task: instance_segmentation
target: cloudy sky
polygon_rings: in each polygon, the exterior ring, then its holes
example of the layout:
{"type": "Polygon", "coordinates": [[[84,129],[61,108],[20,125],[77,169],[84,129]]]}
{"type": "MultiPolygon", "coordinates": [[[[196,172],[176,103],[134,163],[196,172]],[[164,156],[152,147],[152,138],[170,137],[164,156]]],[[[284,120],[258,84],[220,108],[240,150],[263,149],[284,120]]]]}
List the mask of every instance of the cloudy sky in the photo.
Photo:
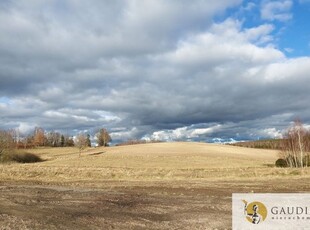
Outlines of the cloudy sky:
{"type": "Polygon", "coordinates": [[[26,134],[36,126],[40,126],[47,130],[54,130],[74,134],[81,131],[94,132],[95,128],[103,127],[107,128],[115,142],[130,139],[190,140],[202,141],[239,140],[280,137],[291,121],[298,117],[305,123],[310,124],[310,28],[310,0],[247,1],[235,0],[219,0],[215,1],[201,0],[112,0],[0,0],[0,129],[17,128],[26,134]]]}

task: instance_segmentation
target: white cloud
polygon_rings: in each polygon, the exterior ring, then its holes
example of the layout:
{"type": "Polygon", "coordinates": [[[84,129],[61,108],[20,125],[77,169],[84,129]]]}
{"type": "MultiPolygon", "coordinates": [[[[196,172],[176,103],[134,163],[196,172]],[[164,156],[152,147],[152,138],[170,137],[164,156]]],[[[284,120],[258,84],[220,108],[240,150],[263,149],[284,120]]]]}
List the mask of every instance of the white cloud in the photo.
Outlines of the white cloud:
{"type": "Polygon", "coordinates": [[[218,124],[207,128],[196,128],[192,126],[187,126],[178,128],[171,130],[164,130],[153,132],[153,134],[152,135],[143,137],[142,139],[151,140],[171,141],[172,140],[191,140],[195,138],[203,138],[216,132],[220,131],[222,127],[222,126],[218,124]]]}
{"type": "Polygon", "coordinates": [[[284,54],[278,50],[270,46],[262,47],[258,47],[250,42],[254,40],[263,41],[266,36],[272,31],[273,27],[270,25],[265,25],[243,31],[239,22],[230,19],[222,23],[213,25],[208,32],[198,34],[180,42],[178,48],[174,51],[169,53],[164,57],[168,61],[183,65],[192,65],[196,66],[207,65],[212,65],[214,66],[228,64],[238,65],[233,61],[237,60],[241,61],[240,63],[248,62],[250,64],[261,64],[276,60],[284,59],[284,54]]]}
{"type": "Polygon", "coordinates": [[[285,61],[273,63],[267,66],[263,74],[267,82],[278,81],[286,82],[297,81],[307,81],[308,75],[307,73],[310,71],[310,57],[305,57],[301,58],[297,58],[284,60],[285,61]]]}
{"type": "Polygon", "coordinates": [[[43,113],[45,114],[44,115],[48,117],[53,117],[59,119],[68,118],[68,115],[57,111],[47,111],[43,113]]]}
{"type": "Polygon", "coordinates": [[[136,138],[134,138],[139,131],[138,130],[136,127],[133,127],[129,130],[126,129],[128,128],[123,128],[119,130],[115,130],[114,128],[110,134],[110,135],[113,141],[121,141],[134,139],[136,138]]]}
{"type": "Polygon", "coordinates": [[[263,130],[262,130],[260,134],[262,137],[267,138],[278,139],[283,137],[282,132],[283,131],[278,130],[275,128],[268,128],[263,130]]]}
{"type": "Polygon", "coordinates": [[[219,138],[214,138],[213,137],[212,142],[222,144],[231,144],[239,142],[243,142],[239,140],[238,141],[232,138],[227,139],[219,138]]]}
{"type": "Polygon", "coordinates": [[[37,125],[33,123],[21,122],[17,128],[20,133],[24,135],[27,134],[28,134],[34,130],[34,127],[38,126],[37,125]]]}
{"type": "Polygon", "coordinates": [[[248,29],[245,30],[244,34],[248,41],[252,41],[258,44],[263,44],[270,43],[273,41],[273,37],[269,34],[274,30],[274,26],[270,24],[263,24],[265,25],[260,25],[260,26],[248,29]]]}
{"type": "Polygon", "coordinates": [[[265,0],[267,1],[263,1],[261,8],[261,18],[265,20],[269,20],[271,21],[275,20],[284,21],[290,20],[292,18],[292,14],[290,11],[293,4],[294,3],[290,0],[283,0],[273,1],[265,0]]]}
{"type": "Polygon", "coordinates": [[[198,137],[202,135],[208,134],[212,134],[213,132],[218,131],[220,130],[222,126],[221,125],[217,125],[212,127],[206,128],[201,128],[195,129],[191,132],[190,137],[198,137]]]}
{"type": "Polygon", "coordinates": [[[168,141],[175,140],[186,139],[190,138],[189,136],[189,132],[187,127],[183,127],[173,130],[165,130],[153,132],[153,134],[152,135],[143,137],[142,139],[148,139],[155,140],[168,141]]]}
{"type": "MultiPolygon", "coordinates": [[[[308,57],[291,59],[278,49],[273,33],[276,29],[272,24],[264,24],[244,29],[243,23],[228,16],[225,20],[214,23],[214,16],[221,14],[230,7],[241,5],[242,1],[236,0],[202,1],[194,0],[189,5],[187,0],[153,0],[140,2],[135,0],[123,1],[48,1],[44,2],[22,0],[18,1],[7,1],[5,10],[0,11],[0,28],[2,32],[0,38],[0,99],[0,112],[1,126],[7,128],[18,127],[22,124],[37,124],[47,129],[66,130],[91,130],[97,127],[105,127],[111,130],[112,139],[152,138],[165,140],[180,139],[221,138],[228,141],[229,136],[247,138],[251,133],[256,137],[264,128],[284,126],[289,119],[280,115],[290,113],[295,115],[304,114],[306,121],[310,119],[308,88],[309,83],[308,76],[310,63],[308,57]],[[280,116],[279,123],[270,126],[275,115],[280,116]],[[125,127],[121,131],[114,128],[125,127]]],[[[264,1],[261,7],[266,20],[283,20],[290,17],[291,1],[264,1]]],[[[255,3],[244,3],[246,10],[256,10],[255,3]]]]}

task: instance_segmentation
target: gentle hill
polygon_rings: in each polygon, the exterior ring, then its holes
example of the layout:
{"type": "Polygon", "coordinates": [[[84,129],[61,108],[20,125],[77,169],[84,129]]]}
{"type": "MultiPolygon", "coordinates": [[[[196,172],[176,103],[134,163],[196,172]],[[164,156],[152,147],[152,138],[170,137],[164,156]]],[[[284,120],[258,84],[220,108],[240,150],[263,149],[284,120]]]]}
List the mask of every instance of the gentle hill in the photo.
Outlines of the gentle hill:
{"type": "MultiPolygon", "coordinates": [[[[82,153],[81,157],[78,157],[76,148],[41,149],[47,152],[40,155],[48,160],[43,165],[71,166],[98,167],[111,167],[142,168],[219,168],[244,167],[262,166],[264,164],[273,163],[277,158],[277,151],[252,149],[245,148],[226,145],[213,144],[189,142],[175,142],[171,143],[155,143],[124,146],[93,148],[88,149],[82,153]]],[[[40,154],[40,149],[34,151],[40,154]]]]}
{"type": "Polygon", "coordinates": [[[178,142],[174,143],[155,143],[125,146],[94,148],[90,148],[86,150],[79,156],[77,148],[39,148],[30,151],[46,160],[40,163],[20,165],[14,164],[4,166],[0,172],[0,178],[5,179],[39,180],[64,182],[86,180],[90,181],[103,180],[165,180],[205,178],[205,179],[247,177],[265,176],[277,174],[275,171],[282,169],[271,168],[277,158],[277,151],[257,149],[252,149],[226,145],[199,143],[178,142]]]}

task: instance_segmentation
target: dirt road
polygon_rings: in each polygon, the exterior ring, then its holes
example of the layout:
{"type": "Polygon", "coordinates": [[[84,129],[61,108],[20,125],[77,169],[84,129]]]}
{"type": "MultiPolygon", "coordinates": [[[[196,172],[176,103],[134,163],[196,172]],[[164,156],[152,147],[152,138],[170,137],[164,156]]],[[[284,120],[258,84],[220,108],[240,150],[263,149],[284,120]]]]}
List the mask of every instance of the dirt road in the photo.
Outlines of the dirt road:
{"type": "Polygon", "coordinates": [[[0,229],[231,229],[231,196],[233,192],[310,192],[310,182],[308,178],[300,179],[274,179],[266,181],[201,181],[147,182],[117,182],[107,181],[70,184],[46,184],[31,182],[0,182],[0,229]]]}

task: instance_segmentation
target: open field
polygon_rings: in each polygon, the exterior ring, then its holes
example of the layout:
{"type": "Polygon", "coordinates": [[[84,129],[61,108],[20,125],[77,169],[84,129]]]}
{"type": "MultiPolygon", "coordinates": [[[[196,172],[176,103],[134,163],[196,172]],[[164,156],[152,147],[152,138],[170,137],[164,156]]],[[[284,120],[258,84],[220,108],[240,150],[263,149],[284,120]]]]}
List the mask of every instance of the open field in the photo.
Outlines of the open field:
{"type": "Polygon", "coordinates": [[[183,229],[231,229],[231,193],[236,192],[310,192],[310,169],[301,170],[272,167],[277,157],[277,151],[245,148],[232,146],[197,143],[157,143],[149,144],[101,148],[91,148],[84,151],[80,157],[76,148],[40,148],[29,151],[41,156],[45,161],[33,164],[8,164],[0,165],[0,229],[183,229]]]}

